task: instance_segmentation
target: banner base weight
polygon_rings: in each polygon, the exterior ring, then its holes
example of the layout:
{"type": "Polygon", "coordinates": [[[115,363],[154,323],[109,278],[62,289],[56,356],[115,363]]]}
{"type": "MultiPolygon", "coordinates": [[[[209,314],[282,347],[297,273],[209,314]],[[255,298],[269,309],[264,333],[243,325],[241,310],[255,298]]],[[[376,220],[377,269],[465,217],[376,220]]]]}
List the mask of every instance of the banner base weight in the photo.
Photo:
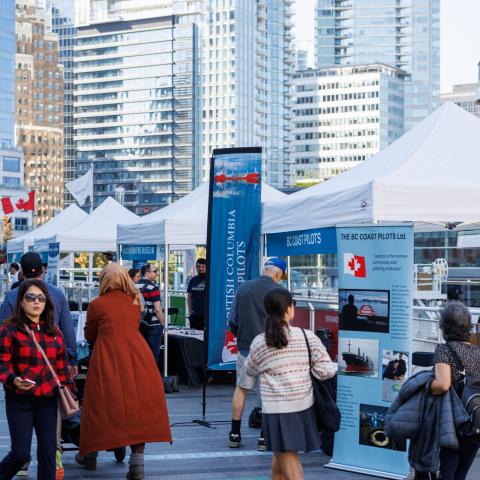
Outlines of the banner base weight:
{"type": "Polygon", "coordinates": [[[327,468],[345,471],[367,475],[376,477],[385,478],[396,480],[405,480],[408,475],[403,475],[387,472],[358,467],[353,466],[349,465],[339,464],[331,461],[324,466],[327,468]]]}

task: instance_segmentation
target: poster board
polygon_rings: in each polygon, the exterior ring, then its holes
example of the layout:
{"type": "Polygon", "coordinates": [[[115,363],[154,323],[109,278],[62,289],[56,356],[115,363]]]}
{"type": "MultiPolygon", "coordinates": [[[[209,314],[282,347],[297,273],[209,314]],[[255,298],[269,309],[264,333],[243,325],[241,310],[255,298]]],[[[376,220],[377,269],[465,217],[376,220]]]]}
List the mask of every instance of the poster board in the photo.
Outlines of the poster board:
{"type": "Polygon", "coordinates": [[[341,428],[335,435],[334,454],[327,467],[380,476],[384,478],[402,479],[408,475],[407,442],[398,443],[384,434],[383,425],[385,414],[411,370],[411,333],[413,290],[413,226],[361,226],[355,227],[337,227],[339,283],[339,343],[338,360],[339,366],[337,400],[342,416],[341,428]]]}

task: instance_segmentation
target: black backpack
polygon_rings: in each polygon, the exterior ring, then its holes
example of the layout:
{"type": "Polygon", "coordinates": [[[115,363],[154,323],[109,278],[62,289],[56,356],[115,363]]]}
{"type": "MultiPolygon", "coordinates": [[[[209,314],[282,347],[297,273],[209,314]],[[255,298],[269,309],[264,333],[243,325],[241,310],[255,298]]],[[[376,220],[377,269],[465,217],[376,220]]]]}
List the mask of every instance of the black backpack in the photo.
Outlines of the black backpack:
{"type": "MultiPolygon", "coordinates": [[[[143,304],[144,308],[143,312],[141,314],[141,323],[147,324],[148,325],[152,320],[153,316],[152,314],[147,307],[145,300],[144,300],[143,304]]],[[[145,284],[139,289],[142,296],[142,299],[144,299],[143,293],[146,291],[146,286],[145,284]]]]}
{"type": "Polygon", "coordinates": [[[469,422],[461,427],[461,435],[468,437],[476,437],[476,440],[480,440],[480,377],[476,376],[466,375],[463,363],[455,349],[448,343],[446,345],[458,371],[462,373],[462,379],[454,385],[454,387],[460,397],[463,404],[470,418],[469,422]]]}

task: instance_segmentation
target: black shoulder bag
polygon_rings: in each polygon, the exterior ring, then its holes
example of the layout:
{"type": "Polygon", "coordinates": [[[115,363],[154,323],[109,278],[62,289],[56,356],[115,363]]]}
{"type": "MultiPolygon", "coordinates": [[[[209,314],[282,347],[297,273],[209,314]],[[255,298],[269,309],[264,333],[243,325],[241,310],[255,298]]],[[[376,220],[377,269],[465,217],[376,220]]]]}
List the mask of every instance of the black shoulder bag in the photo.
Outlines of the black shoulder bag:
{"type": "Polygon", "coordinates": [[[470,420],[464,425],[462,425],[458,433],[466,437],[471,437],[478,441],[480,440],[480,377],[476,376],[466,375],[464,364],[455,349],[447,341],[446,346],[452,358],[456,368],[462,375],[462,379],[454,383],[454,388],[458,394],[470,418],[470,420]]]}
{"type": "Polygon", "coordinates": [[[314,406],[316,415],[318,430],[334,432],[338,431],[340,427],[341,415],[336,403],[335,398],[334,387],[335,377],[324,381],[322,381],[313,375],[312,370],[312,360],[310,346],[305,331],[302,329],[308,351],[310,370],[310,375],[312,383],[314,398],[314,406]]]}

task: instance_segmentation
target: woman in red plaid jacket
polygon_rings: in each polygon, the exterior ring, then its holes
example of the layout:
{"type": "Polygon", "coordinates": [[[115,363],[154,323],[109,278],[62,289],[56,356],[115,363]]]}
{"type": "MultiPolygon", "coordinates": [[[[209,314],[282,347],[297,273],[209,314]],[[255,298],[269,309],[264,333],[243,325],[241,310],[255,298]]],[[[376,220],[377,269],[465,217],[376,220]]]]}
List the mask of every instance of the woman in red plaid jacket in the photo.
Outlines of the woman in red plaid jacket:
{"type": "Polygon", "coordinates": [[[37,438],[37,457],[38,463],[37,480],[55,480],[56,468],[57,385],[52,375],[29,333],[31,332],[43,349],[62,383],[67,381],[67,364],[64,342],[60,331],[54,324],[53,306],[44,282],[37,280],[25,280],[21,285],[18,292],[18,299],[13,317],[3,323],[0,329],[0,380],[4,385],[6,396],[6,410],[11,440],[11,450],[0,463],[0,480],[8,480],[13,478],[30,456],[32,433],[34,428],[37,438]]]}

